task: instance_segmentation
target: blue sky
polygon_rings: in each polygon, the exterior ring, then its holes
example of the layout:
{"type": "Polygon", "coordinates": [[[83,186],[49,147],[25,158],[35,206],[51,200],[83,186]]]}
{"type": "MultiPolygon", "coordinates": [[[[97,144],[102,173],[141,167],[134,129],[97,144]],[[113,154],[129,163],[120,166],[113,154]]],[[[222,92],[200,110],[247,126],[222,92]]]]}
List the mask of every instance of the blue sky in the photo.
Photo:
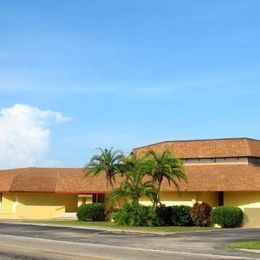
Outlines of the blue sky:
{"type": "MultiPolygon", "coordinates": [[[[108,147],[113,146],[128,152],[134,147],[165,140],[207,138],[236,137],[246,136],[260,139],[260,15],[260,1],[256,0],[190,1],[145,1],[112,1],[78,1],[53,0],[36,1],[0,0],[0,109],[12,108],[16,104],[22,104],[45,111],[52,110],[70,118],[61,124],[50,124],[43,126],[49,133],[44,159],[33,162],[29,161],[22,165],[38,166],[45,165],[44,160],[51,166],[82,167],[95,152],[95,147],[108,147]]],[[[1,139],[8,138],[3,134],[1,139]]]]}

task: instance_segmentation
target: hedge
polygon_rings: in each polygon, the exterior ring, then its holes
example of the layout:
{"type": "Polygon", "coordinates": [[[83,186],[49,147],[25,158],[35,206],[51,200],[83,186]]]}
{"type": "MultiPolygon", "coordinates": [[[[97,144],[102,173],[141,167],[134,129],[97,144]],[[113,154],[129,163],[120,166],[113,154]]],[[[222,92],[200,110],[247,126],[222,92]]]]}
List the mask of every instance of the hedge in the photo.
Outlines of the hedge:
{"type": "Polygon", "coordinates": [[[232,206],[221,206],[214,208],[211,215],[211,219],[213,224],[217,224],[223,227],[224,228],[230,228],[237,227],[241,226],[241,225],[243,221],[243,212],[240,208],[232,206]]]}
{"type": "Polygon", "coordinates": [[[180,205],[178,206],[173,206],[172,224],[175,226],[192,226],[193,224],[193,222],[191,216],[191,208],[190,206],[180,205]]]}
{"type": "Polygon", "coordinates": [[[89,204],[83,204],[78,208],[77,212],[77,216],[78,220],[83,221],[105,221],[105,205],[100,203],[93,203],[89,204]]]}
{"type": "Polygon", "coordinates": [[[160,225],[165,226],[190,226],[194,223],[193,222],[190,215],[191,207],[183,205],[175,206],[168,206],[162,205],[158,207],[157,206],[156,212],[159,218],[160,225]]]}
{"type": "Polygon", "coordinates": [[[173,211],[173,207],[171,206],[161,205],[156,208],[156,213],[158,217],[160,225],[163,226],[169,226],[173,225],[172,221],[173,211]]]}

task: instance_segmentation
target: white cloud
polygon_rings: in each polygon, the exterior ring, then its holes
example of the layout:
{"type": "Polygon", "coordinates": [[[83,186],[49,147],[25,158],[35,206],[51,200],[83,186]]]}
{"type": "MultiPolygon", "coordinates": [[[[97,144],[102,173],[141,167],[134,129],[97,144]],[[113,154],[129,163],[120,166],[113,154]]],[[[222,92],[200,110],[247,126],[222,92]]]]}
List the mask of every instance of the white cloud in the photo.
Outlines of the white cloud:
{"type": "Polygon", "coordinates": [[[60,113],[49,110],[41,110],[37,108],[22,104],[16,104],[12,107],[8,108],[4,108],[0,110],[0,168],[7,168],[22,167],[35,166],[39,164],[46,165],[46,161],[44,159],[49,147],[50,135],[50,124],[65,122],[71,120],[60,113]]]}

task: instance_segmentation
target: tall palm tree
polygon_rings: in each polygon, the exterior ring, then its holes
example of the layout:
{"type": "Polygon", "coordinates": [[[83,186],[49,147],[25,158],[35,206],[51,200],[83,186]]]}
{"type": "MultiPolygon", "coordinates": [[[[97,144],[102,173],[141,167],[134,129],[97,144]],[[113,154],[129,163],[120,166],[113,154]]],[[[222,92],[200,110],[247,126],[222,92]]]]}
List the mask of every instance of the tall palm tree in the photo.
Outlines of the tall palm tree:
{"type": "Polygon", "coordinates": [[[118,199],[123,198],[130,198],[134,202],[140,203],[138,202],[143,195],[151,199],[155,196],[155,189],[154,182],[150,179],[145,179],[146,173],[146,167],[144,159],[138,158],[135,154],[131,153],[128,157],[125,158],[124,163],[124,168],[123,172],[125,178],[120,187],[113,189],[109,194],[110,201],[114,202],[118,199]]]}
{"type": "Polygon", "coordinates": [[[100,154],[96,155],[93,156],[88,164],[86,165],[85,170],[85,177],[94,176],[100,175],[105,173],[106,176],[107,186],[109,185],[113,188],[116,179],[115,177],[117,174],[122,172],[121,167],[122,169],[122,164],[124,157],[123,153],[121,151],[117,150],[113,151],[113,147],[109,149],[105,149],[97,148],[100,152],[100,154]]]}
{"type": "Polygon", "coordinates": [[[146,165],[148,168],[148,173],[152,178],[156,185],[158,193],[157,192],[157,197],[155,200],[155,206],[154,204],[155,208],[160,201],[160,196],[161,186],[164,179],[168,181],[169,186],[173,183],[177,190],[178,192],[179,190],[179,183],[182,179],[183,180],[187,183],[187,178],[184,169],[183,165],[181,160],[173,155],[172,155],[170,151],[165,151],[161,153],[156,152],[152,150],[149,150],[146,154],[146,165]]]}

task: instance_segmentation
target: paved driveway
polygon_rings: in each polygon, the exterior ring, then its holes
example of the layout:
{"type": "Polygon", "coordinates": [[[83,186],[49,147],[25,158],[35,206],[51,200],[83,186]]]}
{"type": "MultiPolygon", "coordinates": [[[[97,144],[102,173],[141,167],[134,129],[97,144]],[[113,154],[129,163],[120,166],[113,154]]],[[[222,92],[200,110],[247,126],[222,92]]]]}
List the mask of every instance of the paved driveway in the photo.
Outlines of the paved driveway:
{"type": "Polygon", "coordinates": [[[230,242],[252,240],[260,239],[260,229],[245,229],[227,230],[204,232],[180,233],[173,235],[132,234],[108,232],[97,230],[92,230],[44,226],[30,225],[11,223],[0,223],[0,259],[150,259],[243,259],[260,259],[260,255],[225,249],[225,244],[230,242]]]}

